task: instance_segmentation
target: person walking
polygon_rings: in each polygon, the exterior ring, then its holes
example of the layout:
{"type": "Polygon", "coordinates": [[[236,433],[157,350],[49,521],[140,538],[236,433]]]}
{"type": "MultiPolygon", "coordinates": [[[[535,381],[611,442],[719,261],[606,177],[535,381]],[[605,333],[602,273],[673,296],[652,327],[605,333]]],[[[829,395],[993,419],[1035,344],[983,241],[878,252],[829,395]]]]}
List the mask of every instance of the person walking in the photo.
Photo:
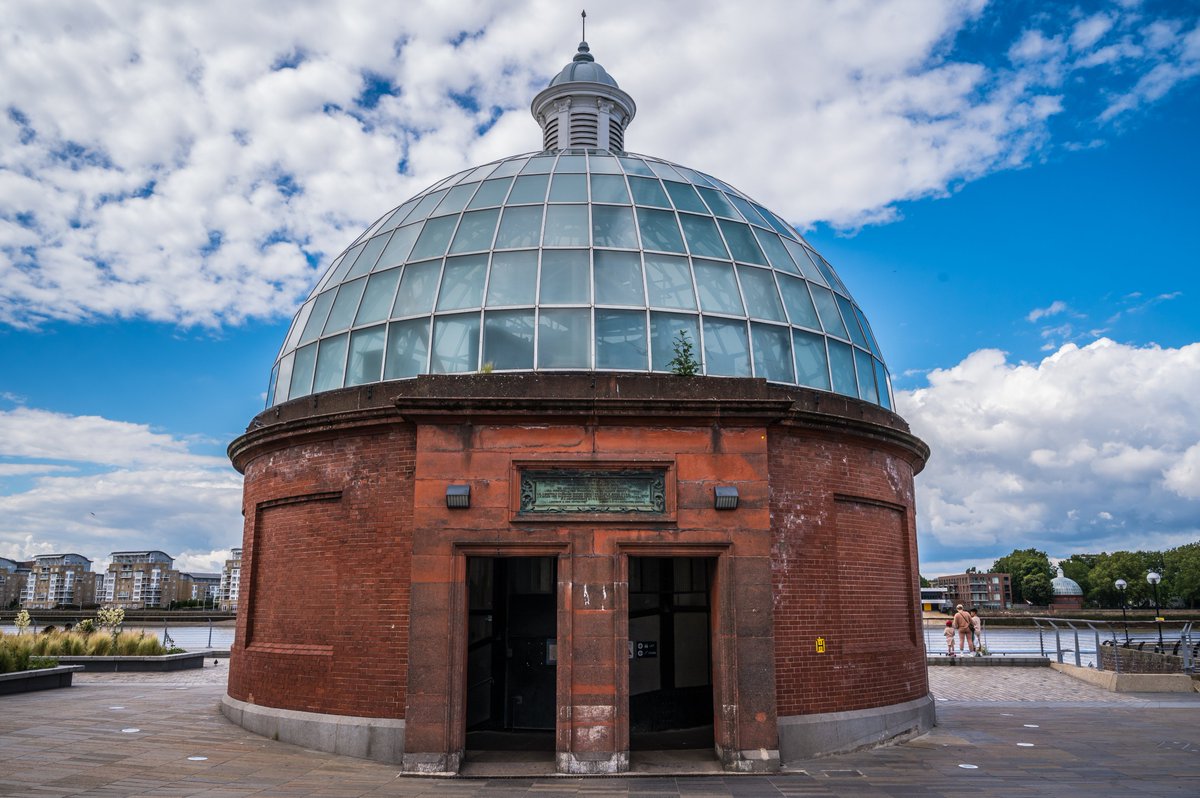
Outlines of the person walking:
{"type": "Polygon", "coordinates": [[[982,656],[982,621],[978,614],[978,608],[972,607],[970,610],[970,616],[974,641],[974,650],[976,656],[982,656]]]}
{"type": "Polygon", "coordinates": [[[947,620],[945,626],[944,635],[947,647],[947,655],[952,657],[954,654],[954,644],[955,632],[952,620],[947,620]]]}
{"type": "Polygon", "coordinates": [[[956,612],[952,620],[953,627],[958,633],[958,642],[959,654],[963,653],[965,646],[973,655],[975,651],[973,636],[974,631],[970,616],[962,604],[958,604],[956,608],[956,612]]]}

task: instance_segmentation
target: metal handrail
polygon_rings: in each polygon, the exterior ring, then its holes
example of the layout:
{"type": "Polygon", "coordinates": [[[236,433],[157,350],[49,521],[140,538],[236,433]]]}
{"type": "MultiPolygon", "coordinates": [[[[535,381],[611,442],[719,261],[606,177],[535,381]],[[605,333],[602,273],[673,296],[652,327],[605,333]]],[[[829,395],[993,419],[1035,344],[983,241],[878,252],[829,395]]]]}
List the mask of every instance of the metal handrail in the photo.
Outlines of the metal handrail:
{"type": "MultiPolygon", "coordinates": [[[[1118,621],[1079,619],[1053,617],[1031,617],[1039,635],[1039,646],[1043,656],[1047,656],[1043,634],[1052,630],[1055,635],[1055,657],[1060,664],[1064,662],[1064,653],[1073,653],[1076,666],[1082,666],[1079,637],[1080,632],[1091,632],[1094,638],[1097,670],[1104,670],[1101,654],[1101,634],[1106,633],[1112,637],[1114,671],[1120,674],[1120,657],[1114,653],[1118,647],[1130,648],[1135,638],[1129,635],[1127,626],[1124,622],[1120,622],[1125,629],[1125,642],[1123,647],[1117,635],[1118,621]],[[1062,634],[1067,630],[1074,636],[1074,648],[1067,648],[1062,645],[1062,634]]],[[[1174,647],[1174,652],[1181,656],[1184,672],[1194,673],[1196,661],[1193,655],[1192,620],[1181,621],[1160,621],[1157,625],[1177,623],[1181,625],[1178,641],[1174,647]]],[[[1165,643],[1160,651],[1158,643],[1154,643],[1154,650],[1158,653],[1167,653],[1165,643]]]]}

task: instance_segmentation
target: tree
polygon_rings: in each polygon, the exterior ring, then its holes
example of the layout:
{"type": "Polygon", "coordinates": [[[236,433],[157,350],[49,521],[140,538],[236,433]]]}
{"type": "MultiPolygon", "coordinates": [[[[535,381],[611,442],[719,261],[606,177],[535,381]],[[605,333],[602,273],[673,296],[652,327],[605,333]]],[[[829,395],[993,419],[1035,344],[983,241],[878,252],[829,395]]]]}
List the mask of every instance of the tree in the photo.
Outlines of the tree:
{"type": "Polygon", "coordinates": [[[1164,594],[1181,599],[1190,609],[1195,609],[1200,601],[1200,541],[1177,547],[1163,553],[1163,583],[1170,586],[1164,594]]]}
{"type": "Polygon", "coordinates": [[[1058,562],[1065,576],[1078,583],[1084,591],[1085,601],[1095,605],[1101,603],[1093,593],[1092,586],[1090,582],[1090,573],[1100,555],[1090,554],[1072,554],[1071,556],[1058,562]]]}
{"type": "Polygon", "coordinates": [[[694,357],[693,346],[689,338],[687,330],[680,329],[673,343],[674,356],[667,364],[673,374],[681,376],[695,376],[699,371],[699,364],[694,357]]]}
{"type": "Polygon", "coordinates": [[[924,588],[933,586],[932,582],[923,576],[919,575],[920,587],[924,588]]]}
{"type": "Polygon", "coordinates": [[[1042,606],[1049,605],[1053,594],[1051,579],[1047,574],[1039,572],[1032,572],[1023,577],[1021,583],[1021,592],[1024,600],[1034,605],[1042,606]]]}
{"type": "Polygon", "coordinates": [[[1032,598],[1024,594],[1024,584],[1026,577],[1036,574],[1045,576],[1048,590],[1053,573],[1049,563],[1049,559],[1045,552],[1031,548],[1023,550],[1015,550],[1011,553],[996,560],[991,568],[993,572],[1006,573],[1010,574],[1013,593],[1013,600],[1016,605],[1027,600],[1034,603],[1032,598]]]}
{"type": "Polygon", "coordinates": [[[1122,596],[1115,586],[1116,579],[1124,579],[1127,583],[1124,599],[1130,606],[1140,606],[1151,602],[1152,590],[1145,578],[1148,571],[1157,566],[1158,554],[1151,552],[1118,551],[1098,554],[1088,577],[1090,590],[1087,597],[1104,607],[1121,607],[1122,596]]]}

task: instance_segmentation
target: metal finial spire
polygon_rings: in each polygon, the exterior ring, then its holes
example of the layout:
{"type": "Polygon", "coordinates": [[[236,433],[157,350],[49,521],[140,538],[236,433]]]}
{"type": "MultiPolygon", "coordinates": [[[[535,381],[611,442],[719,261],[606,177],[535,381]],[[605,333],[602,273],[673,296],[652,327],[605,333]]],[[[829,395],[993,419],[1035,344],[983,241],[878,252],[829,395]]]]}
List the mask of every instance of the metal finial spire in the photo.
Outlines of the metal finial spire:
{"type": "Polygon", "coordinates": [[[586,10],[581,10],[581,41],[586,41],[586,10]]]}

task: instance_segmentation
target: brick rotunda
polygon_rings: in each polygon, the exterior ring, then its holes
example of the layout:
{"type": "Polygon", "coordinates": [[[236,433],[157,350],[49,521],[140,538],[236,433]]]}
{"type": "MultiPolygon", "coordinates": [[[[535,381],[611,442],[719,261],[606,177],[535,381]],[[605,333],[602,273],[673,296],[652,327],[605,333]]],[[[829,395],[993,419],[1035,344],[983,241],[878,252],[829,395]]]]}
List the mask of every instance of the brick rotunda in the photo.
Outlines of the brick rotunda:
{"type": "Polygon", "coordinates": [[[928,728],[933,721],[919,621],[913,483],[929,452],[892,410],[889,378],[868,322],[831,266],[776,214],[715,177],[659,159],[625,152],[623,138],[637,106],[582,44],[574,58],[532,102],[544,148],[455,174],[385,214],[334,260],[296,316],[273,369],[268,406],[228,450],[245,478],[242,605],[223,712],[248,729],[308,747],[397,763],[408,772],[457,772],[475,756],[544,758],[546,769],[575,774],[625,772],[642,749],[687,748],[734,771],[769,771],[806,757],[865,745],[928,728]]]}

